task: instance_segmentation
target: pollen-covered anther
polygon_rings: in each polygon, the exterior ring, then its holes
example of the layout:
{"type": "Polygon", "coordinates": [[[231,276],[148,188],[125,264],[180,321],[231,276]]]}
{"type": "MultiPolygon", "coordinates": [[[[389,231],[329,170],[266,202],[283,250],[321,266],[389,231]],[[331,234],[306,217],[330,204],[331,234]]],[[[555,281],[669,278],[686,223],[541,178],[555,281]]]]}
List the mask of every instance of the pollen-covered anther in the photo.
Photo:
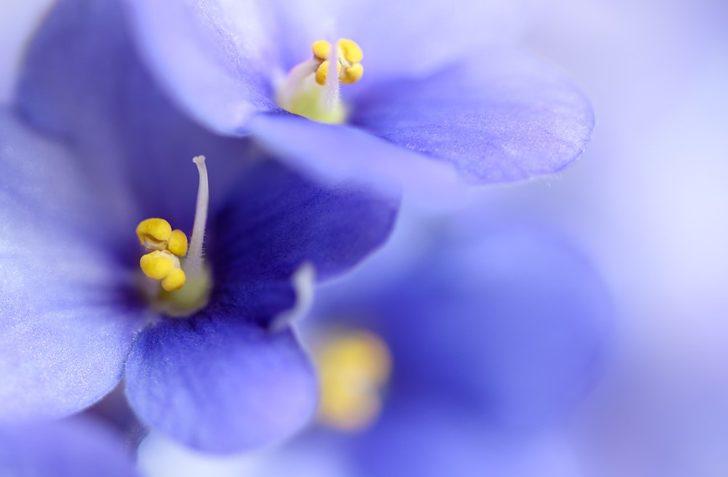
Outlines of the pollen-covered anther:
{"type": "MultiPolygon", "coordinates": [[[[361,62],[363,59],[363,52],[357,43],[349,39],[341,39],[337,42],[336,55],[337,75],[340,81],[345,84],[353,84],[360,80],[363,75],[364,70],[361,62]]],[[[330,43],[324,40],[319,40],[313,43],[312,48],[315,59],[320,61],[315,73],[315,78],[317,83],[323,87],[326,83],[326,79],[328,75],[332,47],[330,43]]]]}
{"type": "Polygon", "coordinates": [[[142,246],[150,252],[141,257],[139,264],[142,271],[147,277],[161,282],[162,288],[168,292],[180,289],[186,283],[186,275],[182,268],[178,257],[184,257],[187,253],[188,243],[186,234],[178,229],[173,229],[167,220],[159,218],[150,218],[140,222],[135,230],[142,246]]]}
{"type": "Polygon", "coordinates": [[[167,248],[167,243],[172,233],[172,228],[167,220],[159,218],[151,218],[143,220],[139,223],[136,229],[136,233],[140,243],[143,247],[149,250],[163,250],[167,248]]]}

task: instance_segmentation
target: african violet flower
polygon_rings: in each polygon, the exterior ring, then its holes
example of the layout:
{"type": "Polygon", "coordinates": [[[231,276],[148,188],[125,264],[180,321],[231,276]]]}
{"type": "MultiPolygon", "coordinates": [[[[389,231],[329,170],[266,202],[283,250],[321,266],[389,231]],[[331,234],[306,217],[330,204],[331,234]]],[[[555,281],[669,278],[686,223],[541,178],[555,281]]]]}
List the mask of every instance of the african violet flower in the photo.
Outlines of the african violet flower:
{"type": "MultiPolygon", "coordinates": [[[[309,1],[171,1],[121,0],[124,11],[113,1],[62,0],[35,41],[18,95],[22,111],[38,123],[66,131],[82,124],[81,130],[98,129],[101,122],[121,126],[115,116],[145,103],[121,84],[134,77],[127,43],[131,39],[155,80],[135,81],[134,89],[141,94],[155,81],[174,104],[204,126],[223,136],[252,137],[276,156],[302,170],[327,179],[354,178],[397,190],[401,183],[427,186],[428,192],[457,175],[474,184],[523,179],[560,170],[580,154],[593,126],[592,110],[583,95],[553,67],[520,53],[486,47],[487,2],[406,1],[358,0],[343,2],[309,1]],[[336,64],[338,74],[328,74],[328,63],[336,64]]],[[[152,124],[155,112],[147,112],[152,124]]]]}
{"type": "Polygon", "coordinates": [[[306,423],[316,403],[316,383],[310,365],[284,320],[297,299],[290,277],[304,264],[310,264],[319,278],[330,277],[354,265],[387,238],[398,204],[376,198],[363,189],[345,186],[329,189],[318,187],[269,160],[251,158],[241,145],[177,125],[179,134],[190,133],[191,143],[158,144],[152,153],[138,158],[110,149],[100,170],[97,158],[41,136],[4,112],[0,120],[0,279],[0,369],[4,377],[0,389],[0,419],[71,414],[93,403],[114,388],[124,374],[129,404],[143,423],[186,444],[211,451],[233,451],[282,439],[306,423]],[[195,165],[172,154],[209,151],[209,189],[205,160],[196,157],[201,183],[195,204],[195,165]],[[192,232],[188,248],[181,231],[171,232],[173,228],[192,232]],[[208,201],[211,218],[205,226],[208,201]]]}
{"type": "MultiPolygon", "coordinates": [[[[387,255],[375,256],[374,263],[339,282],[323,287],[321,299],[313,309],[314,327],[334,330],[316,347],[322,386],[320,422],[339,429],[359,431],[350,440],[348,452],[357,475],[485,475],[519,475],[520,456],[537,433],[558,426],[598,376],[611,329],[612,307],[602,282],[589,263],[559,238],[541,229],[500,223],[484,226],[471,216],[444,228],[432,228],[419,249],[395,268],[387,255]]],[[[405,234],[395,238],[411,251],[416,235],[405,234]]]]}
{"type": "Polygon", "coordinates": [[[137,475],[131,456],[126,453],[123,440],[110,429],[100,423],[89,418],[74,418],[70,420],[46,422],[33,422],[0,427],[0,475],[7,477],[96,477],[101,475],[112,477],[132,477],[137,475]]]}
{"type": "MultiPolygon", "coordinates": [[[[489,427],[524,431],[556,421],[569,411],[597,376],[609,336],[612,310],[603,283],[588,263],[560,239],[543,230],[511,225],[466,227],[454,225],[445,229],[429,229],[430,237],[406,263],[392,268],[390,256],[380,255],[372,260],[380,266],[371,265],[340,281],[323,287],[313,313],[325,326],[344,329],[361,327],[379,337],[391,356],[393,375],[387,380],[385,371],[364,368],[365,378],[389,392],[386,398],[407,402],[426,396],[438,398],[468,410],[489,427]]],[[[367,364],[382,363],[381,345],[355,333],[352,337],[345,333],[332,336],[352,345],[348,349],[369,349],[367,364]]],[[[357,396],[348,396],[338,389],[331,401],[329,420],[346,422],[356,414],[344,413],[344,421],[335,416],[344,407],[341,396],[351,399],[356,405],[357,396]]],[[[336,364],[346,360],[323,359],[334,375],[342,374],[336,364]]],[[[413,249],[412,236],[400,235],[407,247],[413,249]]],[[[327,397],[325,388],[321,400],[325,418],[327,397]]],[[[364,400],[360,410],[378,406],[364,400]]],[[[326,384],[327,366],[321,369],[322,383],[326,384]]]]}

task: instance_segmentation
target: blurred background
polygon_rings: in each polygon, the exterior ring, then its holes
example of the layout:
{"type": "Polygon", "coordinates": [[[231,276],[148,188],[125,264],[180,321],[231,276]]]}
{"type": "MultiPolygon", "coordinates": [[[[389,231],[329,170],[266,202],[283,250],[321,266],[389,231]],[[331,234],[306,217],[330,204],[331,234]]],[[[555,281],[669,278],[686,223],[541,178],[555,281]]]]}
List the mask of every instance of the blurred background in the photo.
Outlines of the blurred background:
{"type": "MultiPolygon", "coordinates": [[[[406,456],[409,464],[420,459],[416,452],[438,452],[456,475],[575,476],[728,476],[728,280],[728,90],[728,4],[718,1],[625,1],[587,0],[554,2],[534,1],[504,2],[501,13],[516,33],[515,43],[561,66],[591,98],[597,118],[591,143],[582,159],[555,178],[478,191],[457,212],[469,222],[483,222],[484,230],[495,224],[524,224],[531,230],[546,230],[590,266],[587,279],[601,282],[610,305],[597,324],[578,331],[595,337],[595,354],[588,370],[579,370],[581,392],[569,398],[569,410],[511,428],[493,420],[476,421],[453,383],[398,383],[398,333],[355,318],[363,306],[380,300],[373,288],[389,286],[427,256],[433,231],[447,230],[440,249],[459,246],[459,217],[406,207],[396,235],[388,248],[347,279],[321,291],[321,302],[348,302],[347,322],[317,308],[301,327],[312,353],[318,356],[339,339],[346,338],[378,368],[355,372],[376,390],[392,385],[386,396],[359,405],[361,425],[324,419],[291,443],[242,456],[221,459],[192,453],[152,434],[141,443],[138,460],[141,473],[151,476],[212,475],[385,475],[376,466],[377,459],[396,449],[386,460],[393,475],[401,475],[391,463],[406,456]],[[402,387],[439,402],[400,402],[395,398],[402,387]],[[364,329],[372,334],[349,334],[364,329]],[[398,447],[405,440],[414,446],[398,447]]],[[[2,46],[0,97],[7,98],[22,45],[50,1],[5,1],[0,6],[0,26],[2,46]]],[[[117,401],[99,406],[90,413],[128,430],[128,417],[117,401]]],[[[521,406],[552,399],[535,380],[532,388],[513,387],[521,406]]],[[[439,340],[430,350],[422,349],[422,363],[407,361],[406,375],[414,375],[447,341],[439,340]]],[[[514,337],[503,327],[481,340],[485,347],[514,337]]],[[[504,358],[516,371],[549,372],[544,370],[504,358]]],[[[554,279],[581,282],[579,275],[566,269],[554,279]]],[[[575,309],[575,315],[592,317],[592,310],[575,309]]],[[[427,475],[427,469],[407,467],[415,475],[427,475]]],[[[536,289],[548,279],[536,277],[536,289]]],[[[437,363],[457,364],[439,356],[437,363]]],[[[507,372],[496,365],[494,375],[507,372]]]]}

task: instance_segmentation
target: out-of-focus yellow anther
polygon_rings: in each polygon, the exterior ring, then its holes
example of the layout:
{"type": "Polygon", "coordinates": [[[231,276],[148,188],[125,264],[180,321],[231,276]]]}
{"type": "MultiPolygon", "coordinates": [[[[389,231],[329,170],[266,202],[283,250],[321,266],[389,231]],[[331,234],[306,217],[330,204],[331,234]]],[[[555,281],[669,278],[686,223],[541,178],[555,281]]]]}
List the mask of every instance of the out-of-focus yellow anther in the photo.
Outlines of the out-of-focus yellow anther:
{"type": "Polygon", "coordinates": [[[344,69],[340,76],[342,83],[347,84],[352,84],[357,82],[363,76],[364,70],[361,64],[358,63],[344,69]]]}
{"type": "Polygon", "coordinates": [[[142,246],[149,250],[164,250],[172,233],[172,229],[168,221],[160,218],[150,218],[140,222],[136,229],[137,236],[142,246]]]}
{"type": "Polygon", "coordinates": [[[186,234],[178,229],[176,229],[171,232],[171,234],[167,244],[167,248],[170,252],[179,257],[183,257],[187,254],[188,246],[188,242],[186,234]]]}
{"type": "Polygon", "coordinates": [[[168,292],[176,291],[184,286],[186,282],[186,275],[184,271],[180,268],[173,268],[165,278],[161,281],[161,285],[164,290],[168,292]]]}
{"type": "Polygon", "coordinates": [[[373,422],[381,408],[381,391],[388,380],[391,370],[391,358],[387,348],[383,341],[375,335],[361,330],[338,335],[326,341],[316,354],[316,358],[320,380],[320,394],[319,417],[324,423],[341,430],[354,431],[362,429],[373,422]]]}
{"type": "Polygon", "coordinates": [[[154,251],[143,255],[140,259],[140,267],[145,275],[150,278],[156,280],[161,280],[167,277],[172,270],[176,267],[179,267],[179,260],[168,251],[154,251]]]}
{"type": "Polygon", "coordinates": [[[328,41],[322,40],[316,40],[312,45],[312,50],[314,57],[322,61],[327,60],[331,51],[331,45],[328,41]]]}
{"type": "Polygon", "coordinates": [[[340,39],[338,42],[338,46],[341,52],[341,56],[350,64],[360,63],[363,59],[363,52],[359,45],[354,41],[350,39],[340,39]]]}

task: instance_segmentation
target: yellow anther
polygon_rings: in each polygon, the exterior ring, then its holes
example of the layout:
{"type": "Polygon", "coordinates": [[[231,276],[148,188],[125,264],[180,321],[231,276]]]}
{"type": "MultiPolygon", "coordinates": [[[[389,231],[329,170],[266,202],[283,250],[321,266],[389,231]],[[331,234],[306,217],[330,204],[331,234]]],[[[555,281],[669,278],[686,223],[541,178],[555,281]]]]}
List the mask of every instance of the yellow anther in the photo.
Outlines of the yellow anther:
{"type": "Polygon", "coordinates": [[[174,255],[167,251],[154,251],[143,255],[140,259],[140,267],[146,276],[155,280],[161,280],[168,276],[171,271],[175,268],[179,268],[179,260],[174,255]]]}
{"type": "Polygon", "coordinates": [[[363,52],[359,45],[354,41],[350,39],[340,39],[338,42],[338,46],[341,51],[341,55],[347,62],[351,64],[360,63],[363,59],[363,52]]]}
{"type": "Polygon", "coordinates": [[[328,41],[322,40],[316,40],[312,45],[312,50],[314,57],[322,61],[328,59],[329,55],[331,51],[331,45],[328,41]]]}
{"type": "Polygon", "coordinates": [[[164,290],[168,292],[176,291],[184,286],[186,282],[186,275],[184,271],[180,268],[173,268],[165,278],[161,281],[161,285],[164,290]]]}
{"type": "MultiPolygon", "coordinates": [[[[325,85],[329,67],[330,61],[326,60],[321,63],[317,69],[315,75],[316,82],[320,85],[325,85]]],[[[341,65],[337,63],[337,70],[340,74],[341,69],[341,65]]]]}
{"type": "Polygon", "coordinates": [[[186,234],[178,229],[176,229],[171,232],[171,234],[167,244],[167,250],[179,257],[183,257],[187,254],[188,246],[188,242],[186,234]]]}
{"type": "Polygon", "coordinates": [[[364,71],[363,66],[359,63],[358,63],[344,69],[340,74],[340,78],[343,84],[352,84],[357,82],[363,75],[364,71]]]}
{"type": "Polygon", "coordinates": [[[387,381],[391,372],[391,359],[385,343],[372,333],[356,331],[334,337],[326,342],[318,351],[316,359],[320,378],[320,393],[319,416],[326,424],[344,430],[358,430],[364,428],[375,419],[381,407],[380,392],[387,381]]]}
{"type": "Polygon", "coordinates": [[[140,222],[136,229],[136,233],[142,246],[149,250],[163,250],[167,247],[167,243],[172,233],[171,225],[166,220],[159,218],[150,218],[140,222]]]}

